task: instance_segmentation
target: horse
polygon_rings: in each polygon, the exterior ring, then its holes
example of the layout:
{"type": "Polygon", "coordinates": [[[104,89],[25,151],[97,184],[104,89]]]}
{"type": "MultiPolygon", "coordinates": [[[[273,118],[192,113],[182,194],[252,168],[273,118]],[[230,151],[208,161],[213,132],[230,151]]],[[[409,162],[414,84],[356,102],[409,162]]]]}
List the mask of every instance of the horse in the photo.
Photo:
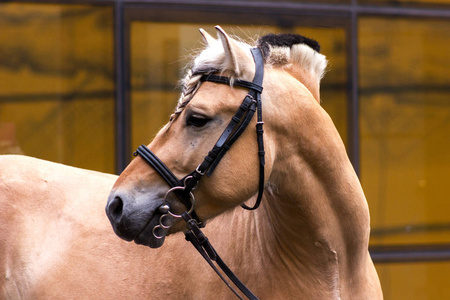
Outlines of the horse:
{"type": "MultiPolygon", "coordinates": [[[[315,41],[301,36],[289,35],[269,35],[259,39],[258,46],[265,56],[262,99],[264,114],[265,174],[263,180],[264,195],[259,209],[247,211],[239,207],[245,202],[254,201],[260,186],[258,157],[261,151],[254,131],[245,129],[214,167],[215,171],[196,183],[194,202],[185,209],[194,210],[200,221],[211,220],[205,231],[238,275],[259,297],[267,299],[381,299],[382,295],[378,277],[368,251],[370,228],[368,205],[358,179],[349,160],[343,143],[331,119],[320,105],[319,85],[327,64],[325,56],[319,53],[320,45],[315,41]]],[[[156,173],[153,163],[150,168],[142,152],[120,175],[109,196],[107,211],[116,234],[124,239],[155,248],[162,247],[165,237],[184,230],[185,222],[180,218],[173,219],[163,232],[154,233],[164,214],[159,208],[166,203],[180,214],[183,209],[181,202],[167,195],[170,188],[160,175],[169,169],[176,178],[209,170],[200,170],[204,163],[215,158],[208,150],[223,139],[228,122],[242,105],[248,91],[245,84],[234,85],[233,81],[243,80],[247,83],[257,76],[256,60],[252,58],[250,46],[229,37],[223,29],[217,27],[218,41],[202,30],[203,39],[208,46],[195,60],[193,67],[184,80],[184,88],[174,115],[148,146],[164,167],[156,173]],[[216,80],[207,80],[212,73],[216,80]]],[[[226,287],[215,285],[200,266],[185,274],[185,266],[173,271],[168,270],[172,276],[181,271],[184,277],[172,282],[188,281],[189,287],[171,288],[192,293],[201,286],[206,297],[226,296],[226,287]]],[[[252,125],[262,123],[252,118],[252,125]]]]}
{"type": "Polygon", "coordinates": [[[236,111],[248,97],[249,90],[237,83],[250,82],[255,76],[257,63],[252,58],[253,49],[258,49],[263,57],[264,74],[261,97],[264,127],[264,172],[261,178],[261,150],[257,132],[250,128],[262,122],[252,118],[248,120],[249,127],[242,131],[214,168],[214,172],[205,175],[188,193],[188,204],[167,182],[155,168],[149,166],[141,151],[119,177],[22,156],[8,155],[0,157],[0,299],[231,299],[235,297],[194,248],[185,241],[186,223],[179,216],[188,210],[205,226],[203,230],[218,253],[245,285],[261,299],[382,299],[381,285],[368,251],[370,228],[368,205],[358,179],[348,158],[342,141],[331,119],[320,105],[319,85],[326,67],[326,59],[319,51],[320,46],[313,40],[295,35],[269,35],[259,38],[256,48],[231,38],[221,27],[217,27],[218,40],[201,30],[206,47],[195,59],[183,82],[183,90],[174,114],[148,146],[164,167],[176,178],[184,178],[185,190],[190,183],[185,176],[200,168],[199,164],[224,131],[236,111]],[[229,79],[225,84],[203,79],[205,74],[229,79]],[[241,206],[255,208],[255,201],[260,205],[256,210],[245,210],[241,206]]]}

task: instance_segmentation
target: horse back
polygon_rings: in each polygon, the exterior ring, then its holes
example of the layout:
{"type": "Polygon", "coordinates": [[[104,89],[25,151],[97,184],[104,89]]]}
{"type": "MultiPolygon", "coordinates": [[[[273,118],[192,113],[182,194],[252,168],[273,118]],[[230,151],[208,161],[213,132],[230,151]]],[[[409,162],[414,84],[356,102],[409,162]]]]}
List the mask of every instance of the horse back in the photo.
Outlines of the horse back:
{"type": "MultiPolygon", "coordinates": [[[[43,278],[59,275],[50,273],[70,263],[69,255],[74,247],[79,247],[76,243],[80,235],[100,235],[111,231],[107,223],[103,208],[105,200],[115,180],[115,176],[80,169],[24,156],[6,155],[0,157],[0,299],[40,298],[38,292],[43,278]]],[[[86,247],[95,247],[88,244],[94,241],[96,237],[83,239],[87,243],[86,247]]]]}

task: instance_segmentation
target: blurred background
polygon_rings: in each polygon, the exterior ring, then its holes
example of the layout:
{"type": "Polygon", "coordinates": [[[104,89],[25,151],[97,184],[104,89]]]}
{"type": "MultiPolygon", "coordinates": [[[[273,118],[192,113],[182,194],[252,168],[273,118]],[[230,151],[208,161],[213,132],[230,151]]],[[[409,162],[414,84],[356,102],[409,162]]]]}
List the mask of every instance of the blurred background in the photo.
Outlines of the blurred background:
{"type": "Polygon", "coordinates": [[[227,32],[249,41],[267,33],[297,33],[318,40],[331,65],[321,87],[322,104],[334,121],[347,147],[348,153],[360,178],[370,206],[372,227],[371,250],[382,284],[386,299],[450,299],[450,136],[450,0],[398,0],[243,1],[107,0],[42,1],[11,1],[0,3],[0,154],[19,153],[74,166],[112,173],[120,173],[130,160],[132,152],[142,143],[148,144],[172,113],[179,94],[178,82],[193,54],[203,46],[198,30],[200,26],[215,36],[214,25],[220,24],[227,32]]]}

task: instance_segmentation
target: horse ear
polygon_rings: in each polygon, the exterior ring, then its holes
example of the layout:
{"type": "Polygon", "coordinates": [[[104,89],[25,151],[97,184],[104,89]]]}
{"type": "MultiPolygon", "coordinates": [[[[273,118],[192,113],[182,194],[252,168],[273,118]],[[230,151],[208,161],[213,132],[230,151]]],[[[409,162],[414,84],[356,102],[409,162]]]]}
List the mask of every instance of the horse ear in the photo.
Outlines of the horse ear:
{"type": "Polygon", "coordinates": [[[219,38],[222,43],[225,53],[225,64],[223,67],[224,70],[230,70],[234,72],[236,76],[241,77],[251,77],[254,71],[254,64],[247,53],[240,47],[236,41],[229,37],[226,33],[220,26],[215,26],[218,33],[219,38]]]}
{"type": "Polygon", "coordinates": [[[210,34],[203,29],[201,27],[199,30],[206,45],[211,45],[216,42],[218,41],[212,37],[213,36],[209,35],[210,34]]]}

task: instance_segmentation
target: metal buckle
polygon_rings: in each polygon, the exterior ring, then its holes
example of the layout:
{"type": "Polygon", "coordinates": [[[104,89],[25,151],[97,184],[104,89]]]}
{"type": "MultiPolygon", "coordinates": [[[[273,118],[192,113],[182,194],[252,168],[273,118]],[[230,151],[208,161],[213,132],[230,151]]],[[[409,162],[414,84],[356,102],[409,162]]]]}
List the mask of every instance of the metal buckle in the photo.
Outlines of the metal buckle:
{"type": "Polygon", "coordinates": [[[201,172],[199,169],[201,165],[202,164],[199,164],[196,169],[195,172],[196,172],[200,175],[202,176],[207,172],[201,172]]]}

